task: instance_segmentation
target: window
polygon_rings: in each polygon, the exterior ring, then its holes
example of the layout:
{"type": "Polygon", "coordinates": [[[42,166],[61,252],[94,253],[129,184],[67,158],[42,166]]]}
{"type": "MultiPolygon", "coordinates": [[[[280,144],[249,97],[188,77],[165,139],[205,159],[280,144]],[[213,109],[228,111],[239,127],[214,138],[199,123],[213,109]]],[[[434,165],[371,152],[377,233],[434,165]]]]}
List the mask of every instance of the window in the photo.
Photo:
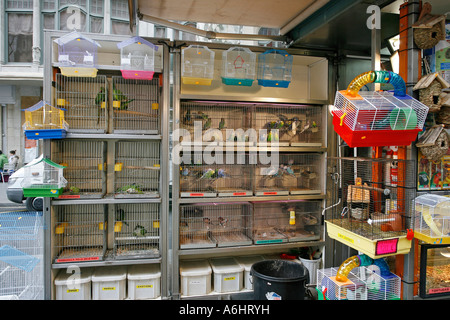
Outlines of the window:
{"type": "Polygon", "coordinates": [[[33,18],[32,14],[33,2],[32,0],[24,0],[22,1],[6,1],[7,37],[7,51],[6,55],[9,62],[32,62],[32,45],[33,41],[32,37],[33,27],[33,18]]]}
{"type": "Polygon", "coordinates": [[[111,33],[113,34],[132,35],[129,25],[128,0],[111,0],[111,33]]]}

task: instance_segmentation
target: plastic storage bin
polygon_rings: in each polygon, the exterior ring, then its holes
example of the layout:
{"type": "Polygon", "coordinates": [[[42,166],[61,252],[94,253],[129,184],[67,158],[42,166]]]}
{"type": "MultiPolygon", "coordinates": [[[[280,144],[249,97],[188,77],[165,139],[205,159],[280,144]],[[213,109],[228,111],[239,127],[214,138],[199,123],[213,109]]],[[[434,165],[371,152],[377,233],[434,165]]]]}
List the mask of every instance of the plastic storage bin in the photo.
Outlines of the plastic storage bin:
{"type": "Polygon", "coordinates": [[[214,258],[210,259],[210,263],[213,271],[214,291],[218,293],[223,293],[242,290],[243,286],[243,278],[244,268],[232,257],[228,258],[214,258]]]}
{"type": "Polygon", "coordinates": [[[121,300],[125,299],[126,295],[126,288],[127,266],[114,266],[112,267],[100,267],[95,269],[92,278],[92,300],[121,300]]]}
{"type": "Polygon", "coordinates": [[[251,279],[250,272],[252,265],[257,262],[264,260],[263,256],[256,255],[258,256],[248,256],[236,257],[237,262],[244,268],[244,285],[243,283],[244,288],[249,290],[253,290],[253,284],[251,279]]]}
{"type": "Polygon", "coordinates": [[[185,296],[199,295],[203,295],[211,293],[211,274],[212,272],[211,267],[207,260],[190,260],[188,261],[181,261],[180,264],[181,290],[181,294],[185,296]]]}
{"type": "Polygon", "coordinates": [[[91,300],[91,281],[93,270],[92,268],[81,268],[79,273],[67,273],[65,268],[60,271],[54,281],[56,292],[56,300],[91,300]]]}
{"type": "Polygon", "coordinates": [[[129,267],[127,276],[128,282],[128,298],[134,300],[149,299],[153,299],[159,297],[161,293],[160,284],[161,273],[159,264],[154,264],[150,265],[134,265],[129,267]]]}

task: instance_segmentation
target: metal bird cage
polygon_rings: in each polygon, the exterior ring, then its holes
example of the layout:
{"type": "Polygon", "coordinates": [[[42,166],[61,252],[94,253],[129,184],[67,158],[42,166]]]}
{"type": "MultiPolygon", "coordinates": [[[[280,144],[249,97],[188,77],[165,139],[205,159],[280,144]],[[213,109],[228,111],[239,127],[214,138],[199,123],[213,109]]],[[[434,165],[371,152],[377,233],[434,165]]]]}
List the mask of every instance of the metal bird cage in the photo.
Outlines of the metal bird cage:
{"type": "Polygon", "coordinates": [[[144,80],[128,79],[118,76],[112,76],[112,82],[113,90],[112,95],[113,133],[136,134],[160,134],[160,116],[161,94],[161,88],[159,78],[155,78],[151,80],[144,80]]]}
{"type": "Polygon", "coordinates": [[[61,263],[86,262],[93,261],[99,261],[104,259],[106,253],[107,243],[107,225],[106,214],[107,206],[102,204],[91,204],[83,205],[63,205],[53,206],[55,221],[53,230],[54,236],[54,263],[61,263]]]}
{"type": "Polygon", "coordinates": [[[273,87],[288,88],[292,78],[292,72],[293,56],[289,54],[284,50],[274,49],[270,49],[265,52],[258,55],[257,60],[258,67],[257,72],[257,76],[258,84],[265,87],[273,87]]]}
{"type": "Polygon", "coordinates": [[[180,166],[180,197],[232,197],[249,196],[253,195],[252,186],[252,165],[249,164],[249,156],[245,154],[235,154],[232,159],[227,159],[225,154],[222,159],[223,164],[217,163],[207,164],[200,162],[200,164],[196,164],[195,155],[188,160],[182,159],[180,166]]]}
{"type": "Polygon", "coordinates": [[[317,283],[318,287],[324,294],[327,300],[400,300],[401,294],[401,278],[393,273],[386,275],[381,274],[379,270],[373,266],[367,267],[364,266],[355,268],[349,273],[345,282],[336,281],[337,268],[317,269],[317,283]]]}
{"type": "Polygon", "coordinates": [[[56,76],[56,98],[57,106],[65,109],[65,116],[66,120],[70,125],[69,132],[80,133],[104,133],[107,129],[107,119],[108,91],[107,78],[103,75],[99,75],[95,77],[67,77],[58,73],[56,76]]]}
{"type": "Polygon", "coordinates": [[[251,233],[252,229],[252,222],[251,217],[252,211],[251,204],[247,202],[236,202],[234,203],[224,203],[202,204],[184,205],[180,206],[180,233],[179,240],[181,249],[220,247],[240,246],[251,245],[252,241],[251,233]]]}
{"type": "Polygon", "coordinates": [[[23,126],[27,139],[35,140],[44,139],[60,139],[65,138],[69,126],[64,117],[64,109],[56,108],[44,101],[41,101],[31,107],[24,110],[25,122],[23,126]]]}
{"type": "Polygon", "coordinates": [[[41,156],[33,161],[24,166],[24,177],[22,183],[24,197],[57,197],[61,195],[65,186],[67,185],[67,181],[63,175],[63,170],[65,167],[41,156]]]}
{"type": "Polygon", "coordinates": [[[57,163],[65,166],[64,175],[68,182],[60,198],[72,199],[79,198],[100,198],[106,194],[106,142],[93,140],[92,141],[84,140],[78,140],[66,139],[58,141],[52,141],[51,151],[52,153],[52,160],[57,163]]]}
{"type": "Polygon", "coordinates": [[[115,157],[114,172],[115,170],[114,182],[115,198],[153,198],[159,196],[160,184],[160,143],[157,141],[118,141],[115,146],[115,157]]]}
{"type": "Polygon", "coordinates": [[[43,261],[44,246],[43,217],[42,212],[6,212],[0,214],[0,300],[44,300],[44,274],[43,261]]]}
{"type": "Polygon", "coordinates": [[[313,194],[318,194],[322,193],[323,184],[320,173],[323,168],[323,156],[318,153],[303,153],[301,154],[281,154],[274,156],[275,158],[267,164],[260,163],[255,166],[254,183],[255,196],[284,195],[313,194]]]}
{"type": "Polygon", "coordinates": [[[232,47],[222,53],[222,83],[228,85],[247,86],[251,86],[255,78],[256,72],[256,54],[251,51],[250,49],[241,47],[232,47]]]}
{"type": "Polygon", "coordinates": [[[157,203],[140,203],[138,204],[118,204],[114,205],[114,243],[113,254],[116,259],[123,259],[154,258],[160,256],[160,205],[157,203]]]}
{"type": "Polygon", "coordinates": [[[411,227],[411,220],[416,190],[415,170],[414,161],[410,160],[357,158],[328,158],[328,189],[329,211],[326,216],[328,236],[364,253],[374,259],[389,255],[409,252],[411,241],[408,231],[411,227]]]}
{"type": "Polygon", "coordinates": [[[321,107],[315,106],[289,105],[273,104],[256,104],[254,111],[254,128],[259,134],[258,140],[259,145],[263,145],[273,143],[277,143],[281,146],[316,146],[321,147],[323,144],[323,139],[322,112],[321,107]]]}
{"type": "Polygon", "coordinates": [[[208,47],[200,45],[191,45],[187,47],[182,49],[181,54],[181,79],[183,84],[204,85],[210,86],[214,76],[214,64],[215,52],[209,49],[208,47]]]}
{"type": "Polygon", "coordinates": [[[236,103],[215,101],[213,102],[193,101],[185,102],[181,102],[180,112],[181,116],[180,129],[186,130],[186,134],[182,136],[181,141],[183,145],[194,145],[200,142],[203,143],[220,145],[231,144],[240,144],[253,145],[256,138],[247,130],[251,128],[252,118],[250,104],[236,103]]]}
{"type": "Polygon", "coordinates": [[[427,243],[432,244],[450,243],[450,198],[446,196],[427,193],[419,196],[415,198],[414,223],[414,236],[419,239],[427,243]]]}
{"type": "Polygon", "coordinates": [[[312,241],[320,239],[321,235],[321,206],[319,201],[293,201],[272,201],[254,202],[253,207],[254,211],[253,216],[253,239],[255,244],[265,244],[287,242],[312,241]]]}

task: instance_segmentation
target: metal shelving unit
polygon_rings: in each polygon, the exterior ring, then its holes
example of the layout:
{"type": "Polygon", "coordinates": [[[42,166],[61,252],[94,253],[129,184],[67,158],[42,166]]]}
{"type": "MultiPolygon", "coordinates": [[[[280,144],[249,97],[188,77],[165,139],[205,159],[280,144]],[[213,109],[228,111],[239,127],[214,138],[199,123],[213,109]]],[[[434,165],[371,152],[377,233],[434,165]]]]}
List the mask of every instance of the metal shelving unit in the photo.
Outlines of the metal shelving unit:
{"type": "MultiPolygon", "coordinates": [[[[129,37],[124,36],[89,34],[87,36],[100,43],[98,73],[95,84],[101,83],[107,87],[107,107],[89,115],[90,124],[77,119],[80,124],[68,133],[62,144],[67,140],[67,145],[84,144],[88,146],[97,144],[102,146],[104,154],[97,156],[94,169],[101,172],[103,187],[101,196],[94,198],[78,196],[76,191],[70,192],[64,197],[54,199],[44,198],[45,225],[50,226],[45,229],[45,299],[53,299],[55,295],[54,278],[60,269],[75,265],[81,268],[88,267],[105,267],[117,265],[161,264],[161,300],[169,296],[168,256],[169,240],[168,234],[169,212],[169,161],[169,51],[167,47],[157,42],[161,39],[147,39],[159,47],[154,80],[144,81],[122,80],[120,72],[120,52],[116,45],[129,37]],[[78,231],[81,243],[87,239],[83,234],[83,228],[87,228],[87,223],[81,212],[74,215],[73,211],[86,208],[89,216],[89,207],[100,206],[104,209],[104,219],[100,223],[96,220],[92,222],[91,229],[102,230],[102,240],[97,234],[95,244],[101,242],[104,249],[101,260],[79,259],[57,261],[58,245],[69,246],[69,237],[58,243],[57,235],[62,236],[70,229],[78,231]],[[151,197],[140,193],[133,197],[118,197],[114,195],[119,186],[114,184],[119,180],[117,161],[122,163],[122,182],[133,184],[134,181],[123,181],[128,176],[146,178],[149,171],[152,176],[151,197]],[[113,110],[113,86],[136,96],[136,110],[113,110]],[[124,220],[117,219],[119,210],[126,211],[124,220]],[[95,125],[97,115],[101,113],[101,125],[95,125]],[[77,215],[81,217],[79,222],[72,221],[77,215]],[[138,154],[137,144],[145,154],[138,154]],[[152,107],[148,113],[145,108],[149,103],[152,107]],[[152,120],[151,126],[146,121],[150,116],[152,120]],[[146,91],[146,86],[153,88],[146,91]],[[97,163],[100,158],[104,163],[97,163]],[[66,220],[57,221],[60,217],[66,220]],[[139,122],[139,126],[132,125],[139,122]]],[[[58,74],[57,48],[53,41],[66,33],[54,31],[45,33],[44,101],[56,101],[57,98],[63,98],[64,86],[57,86],[64,80],[73,90],[66,95],[67,103],[75,99],[92,103],[93,97],[83,88],[83,78],[65,77],[58,74]]],[[[59,145],[47,140],[43,140],[43,156],[52,157],[52,152],[59,145]]],[[[76,150],[78,159],[78,163],[82,158],[82,150],[76,150]]],[[[72,160],[69,153],[63,160],[68,162],[72,160]]],[[[89,85],[89,90],[99,89],[89,85]]]]}

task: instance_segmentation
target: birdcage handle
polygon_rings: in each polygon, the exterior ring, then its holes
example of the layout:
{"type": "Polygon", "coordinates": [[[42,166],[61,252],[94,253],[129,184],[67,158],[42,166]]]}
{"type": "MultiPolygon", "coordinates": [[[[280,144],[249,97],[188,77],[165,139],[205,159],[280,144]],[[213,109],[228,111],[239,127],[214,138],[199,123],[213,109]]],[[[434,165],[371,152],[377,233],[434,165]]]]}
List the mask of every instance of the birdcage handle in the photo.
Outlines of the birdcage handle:
{"type": "Polygon", "coordinates": [[[394,96],[401,97],[406,96],[406,85],[402,77],[394,72],[388,71],[369,71],[359,75],[352,80],[347,88],[347,94],[351,96],[356,96],[361,88],[365,85],[369,83],[391,83],[394,87],[394,96]]]}

